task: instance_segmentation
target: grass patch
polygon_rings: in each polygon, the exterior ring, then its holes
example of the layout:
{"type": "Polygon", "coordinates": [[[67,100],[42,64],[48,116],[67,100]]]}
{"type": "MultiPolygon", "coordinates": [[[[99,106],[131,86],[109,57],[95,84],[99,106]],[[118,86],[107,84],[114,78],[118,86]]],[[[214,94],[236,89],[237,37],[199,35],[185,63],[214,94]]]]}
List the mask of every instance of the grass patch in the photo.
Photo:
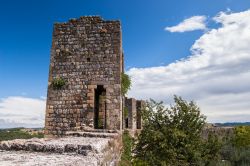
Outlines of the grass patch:
{"type": "Polygon", "coordinates": [[[132,164],[132,153],[133,139],[130,135],[128,131],[124,131],[122,138],[123,144],[123,150],[120,163],[118,164],[121,166],[131,166],[132,164]]]}

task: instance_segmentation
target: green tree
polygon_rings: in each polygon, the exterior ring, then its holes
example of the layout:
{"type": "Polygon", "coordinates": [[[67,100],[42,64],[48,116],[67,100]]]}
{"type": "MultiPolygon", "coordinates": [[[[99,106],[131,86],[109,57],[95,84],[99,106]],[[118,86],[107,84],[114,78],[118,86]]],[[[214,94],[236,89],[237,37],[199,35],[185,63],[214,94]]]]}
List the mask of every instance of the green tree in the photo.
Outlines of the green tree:
{"type": "Polygon", "coordinates": [[[250,146],[250,126],[239,126],[235,128],[235,139],[234,137],[233,142],[237,147],[241,147],[250,146]]]}
{"type": "Polygon", "coordinates": [[[136,145],[134,151],[135,156],[134,165],[157,165],[172,166],[179,165],[183,166],[188,165],[199,165],[205,160],[213,157],[211,153],[217,153],[219,148],[215,148],[210,150],[205,151],[204,148],[214,147],[213,146],[216,142],[216,138],[210,138],[210,143],[205,142],[201,136],[202,129],[204,128],[206,118],[200,113],[200,109],[193,101],[189,102],[185,101],[180,97],[174,96],[175,104],[169,108],[165,108],[162,102],[158,103],[153,100],[148,101],[142,115],[144,125],[140,135],[138,137],[136,145]]]}
{"type": "Polygon", "coordinates": [[[213,166],[217,165],[217,163],[221,161],[220,151],[222,147],[222,142],[217,135],[210,132],[207,139],[203,139],[203,145],[202,160],[200,164],[201,165],[209,165],[213,166]]]}

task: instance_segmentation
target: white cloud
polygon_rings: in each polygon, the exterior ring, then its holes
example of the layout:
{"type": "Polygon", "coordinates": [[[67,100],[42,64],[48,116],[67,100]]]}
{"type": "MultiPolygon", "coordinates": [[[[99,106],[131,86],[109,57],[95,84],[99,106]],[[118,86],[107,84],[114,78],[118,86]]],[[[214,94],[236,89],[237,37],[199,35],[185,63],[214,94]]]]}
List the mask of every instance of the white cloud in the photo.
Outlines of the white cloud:
{"type": "Polygon", "coordinates": [[[238,13],[226,13],[222,12],[213,18],[216,22],[221,24],[221,27],[216,29],[212,29],[205,33],[193,44],[189,58],[165,66],[146,68],[133,68],[128,71],[128,74],[132,77],[133,85],[132,89],[129,94],[129,96],[145,99],[152,98],[158,100],[162,100],[166,103],[173,102],[168,98],[172,98],[174,94],[182,96],[188,100],[195,100],[201,108],[202,112],[208,116],[208,120],[212,122],[227,121],[250,121],[250,49],[249,45],[250,41],[250,10],[238,13]]]}
{"type": "Polygon", "coordinates": [[[166,27],[165,30],[172,32],[184,32],[198,30],[205,30],[206,28],[206,18],[207,20],[206,16],[194,16],[192,17],[191,17],[187,19],[186,19],[182,22],[175,26],[170,27],[166,27]]]}
{"type": "Polygon", "coordinates": [[[16,96],[18,97],[12,97],[4,98],[0,99],[0,128],[21,127],[44,127],[45,109],[45,100],[29,98],[25,97],[20,97],[16,96]]]}

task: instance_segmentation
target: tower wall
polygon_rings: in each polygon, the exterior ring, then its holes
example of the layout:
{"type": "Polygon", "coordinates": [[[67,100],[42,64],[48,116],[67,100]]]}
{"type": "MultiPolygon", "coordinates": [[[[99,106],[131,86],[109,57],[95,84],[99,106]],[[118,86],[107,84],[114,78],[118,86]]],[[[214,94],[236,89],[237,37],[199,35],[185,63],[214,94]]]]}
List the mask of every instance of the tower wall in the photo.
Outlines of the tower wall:
{"type": "Polygon", "coordinates": [[[82,17],[78,19],[73,19],[66,23],[58,23],[54,25],[50,64],[50,68],[48,86],[45,127],[45,133],[48,135],[61,135],[65,133],[65,131],[73,130],[78,127],[94,128],[94,122],[95,92],[98,85],[102,86],[105,90],[105,105],[106,129],[120,130],[122,122],[121,118],[122,114],[121,75],[123,68],[122,41],[121,26],[120,21],[105,21],[96,16],[94,17],[82,17]],[[53,86],[57,80],[63,80],[65,85],[58,87],[53,86]]]}

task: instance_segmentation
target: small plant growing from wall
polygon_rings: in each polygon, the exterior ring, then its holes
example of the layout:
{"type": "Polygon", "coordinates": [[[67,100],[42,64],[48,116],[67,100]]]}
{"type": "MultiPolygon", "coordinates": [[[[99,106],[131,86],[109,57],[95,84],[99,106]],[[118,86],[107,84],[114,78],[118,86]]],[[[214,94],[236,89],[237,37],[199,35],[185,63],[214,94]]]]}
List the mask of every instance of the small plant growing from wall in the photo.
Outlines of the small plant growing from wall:
{"type": "Polygon", "coordinates": [[[124,117],[127,118],[128,116],[128,108],[126,107],[124,107],[124,117]]]}
{"type": "Polygon", "coordinates": [[[124,97],[127,93],[129,89],[130,91],[131,85],[131,78],[129,77],[130,76],[124,73],[122,73],[121,76],[121,88],[122,94],[124,97]]]}
{"type": "Polygon", "coordinates": [[[62,88],[66,83],[66,82],[63,78],[59,77],[55,78],[54,78],[51,85],[52,85],[53,89],[57,90],[62,88]]]}

